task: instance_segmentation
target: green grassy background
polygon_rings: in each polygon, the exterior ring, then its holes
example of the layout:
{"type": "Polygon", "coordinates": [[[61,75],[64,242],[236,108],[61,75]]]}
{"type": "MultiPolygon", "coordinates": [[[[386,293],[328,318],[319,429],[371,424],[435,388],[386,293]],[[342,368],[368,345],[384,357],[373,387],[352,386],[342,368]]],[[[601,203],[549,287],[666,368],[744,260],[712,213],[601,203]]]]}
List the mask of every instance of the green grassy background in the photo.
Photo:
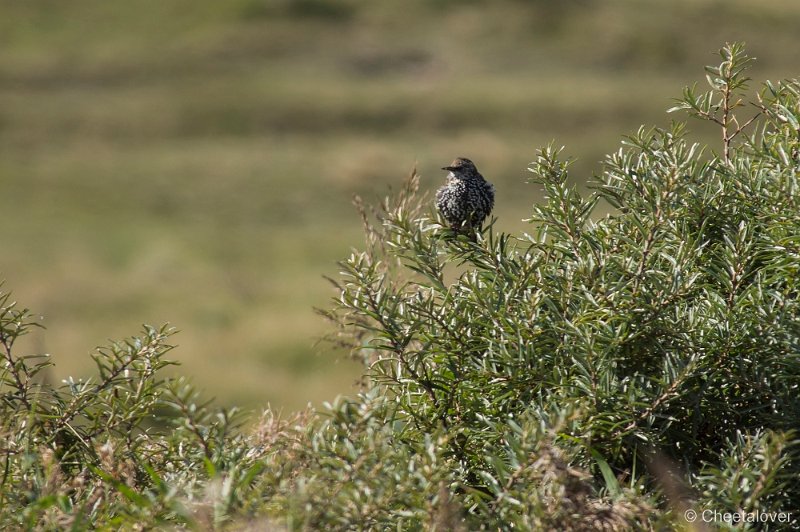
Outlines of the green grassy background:
{"type": "MultiPolygon", "coordinates": [[[[184,364],[178,371],[224,402],[299,408],[351,390],[360,369],[327,345],[313,345],[329,328],[311,309],[326,305],[333,292],[321,275],[336,275],[335,262],[360,242],[360,223],[349,201],[354,192],[375,200],[417,163],[425,190],[434,190],[444,177],[438,168],[456,156],[469,156],[496,185],[499,229],[524,231],[523,218],[537,198],[537,189],[525,183],[526,167],[538,147],[553,139],[579,158],[574,170],[577,182],[602,169],[598,161],[641,124],[666,125],[671,118],[663,113],[684,86],[703,79],[702,66],[716,61],[712,53],[726,41],[743,40],[759,60],[752,76],[758,80],[798,75],[800,3],[795,0],[626,0],[520,1],[215,0],[111,2],[96,0],[69,2],[0,0],[0,276],[20,301],[43,316],[46,328],[27,339],[28,350],[54,354],[53,379],[90,374],[92,347],[135,333],[141,323],[170,322],[181,330],[173,356],[184,364]]],[[[696,133],[713,143],[715,132],[693,124],[696,133]]]]}

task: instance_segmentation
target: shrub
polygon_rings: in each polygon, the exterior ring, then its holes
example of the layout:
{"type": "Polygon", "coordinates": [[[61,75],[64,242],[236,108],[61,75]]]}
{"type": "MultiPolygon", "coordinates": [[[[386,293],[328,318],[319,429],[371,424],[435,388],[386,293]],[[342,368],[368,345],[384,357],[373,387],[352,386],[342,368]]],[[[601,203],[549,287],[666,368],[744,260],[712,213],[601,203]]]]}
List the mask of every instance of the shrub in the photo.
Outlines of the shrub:
{"type": "MultiPolygon", "coordinates": [[[[753,514],[778,511],[800,516],[798,435],[800,371],[798,314],[800,134],[800,82],[765,83],[747,117],[743,117],[749,59],[739,44],[723,48],[721,65],[708,68],[709,92],[687,89],[674,109],[717,124],[723,137],[719,154],[689,141],[684,125],[640,130],[609,156],[586,197],[568,184],[569,164],[553,146],[541,150],[529,169],[546,196],[532,211],[530,234],[514,236],[486,228],[476,242],[451,234],[431,212],[415,171],[399,193],[371,210],[357,201],[366,228],[366,248],[342,262],[335,308],[322,312],[339,325],[335,340],[349,345],[366,367],[362,392],[283,421],[269,410],[251,427],[237,410],[213,410],[183,379],[162,379],[171,330],[146,327],[141,336],[97,351],[98,378],[54,386],[41,377],[48,360],[17,355],[14,341],[34,325],[27,310],[19,310],[5,292],[0,299],[0,345],[6,364],[2,374],[0,525],[13,528],[252,527],[470,530],[499,528],[593,530],[685,528],[684,510],[753,514]],[[611,214],[594,214],[603,203],[611,214]]],[[[745,527],[776,529],[782,524],[745,523],[745,527]]]]}
{"type": "MultiPolygon", "coordinates": [[[[542,150],[530,168],[535,182],[544,186],[545,202],[533,208],[531,235],[514,236],[487,231],[477,244],[455,238],[426,212],[416,197],[417,176],[394,202],[387,201],[367,228],[369,248],[344,262],[336,320],[352,331],[353,345],[368,367],[370,382],[392,405],[386,417],[399,427],[404,445],[422,446],[426,436],[440,430],[449,436],[445,455],[454,465],[453,489],[471,528],[480,523],[532,525],[526,518],[554,516],[527,505],[511,493],[540,452],[529,448],[520,456],[510,450],[526,423],[534,423],[567,464],[593,474],[581,484],[596,504],[658,505],[674,511],[694,499],[693,506],[737,513],[779,508],[800,515],[796,499],[787,496],[800,488],[795,433],[800,416],[798,346],[798,187],[800,176],[799,82],[765,83],[748,118],[743,118],[748,58],[738,43],[723,48],[721,65],[707,68],[710,90],[702,94],[688,88],[674,109],[718,124],[723,135],[720,155],[689,141],[683,123],[664,129],[641,129],[606,159],[603,173],[590,181],[593,192],[585,197],[568,184],[569,165],[552,146],[542,150]],[[592,214],[603,201],[615,210],[599,219],[592,214]],[[669,489],[666,473],[672,471],[682,480],[669,489]],[[665,503],[659,494],[670,491],[674,500],[665,503]]],[[[633,520],[655,518],[652,512],[619,512],[633,520]]],[[[527,479],[527,494],[544,483],[527,479]]]]}

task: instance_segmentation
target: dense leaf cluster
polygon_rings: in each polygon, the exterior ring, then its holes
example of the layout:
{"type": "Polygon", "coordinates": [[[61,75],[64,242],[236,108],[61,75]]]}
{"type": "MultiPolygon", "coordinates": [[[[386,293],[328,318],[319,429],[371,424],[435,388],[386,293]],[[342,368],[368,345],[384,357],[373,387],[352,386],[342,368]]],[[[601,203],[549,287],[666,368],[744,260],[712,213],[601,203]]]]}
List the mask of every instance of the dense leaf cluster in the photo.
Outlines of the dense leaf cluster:
{"type": "MultiPolygon", "coordinates": [[[[372,211],[359,203],[367,235],[366,248],[342,263],[336,307],[324,313],[339,324],[337,339],[349,345],[366,366],[363,392],[284,421],[270,412],[246,431],[236,410],[211,410],[184,381],[160,379],[170,331],[147,328],[141,337],[97,351],[98,379],[53,386],[38,378],[47,363],[15,355],[14,341],[32,325],[27,311],[18,310],[5,294],[0,302],[0,343],[6,363],[2,375],[0,525],[21,527],[102,527],[172,525],[195,527],[285,526],[289,528],[507,529],[613,530],[685,527],[684,510],[727,512],[785,512],[800,519],[800,451],[798,436],[800,376],[800,82],[766,83],[749,107],[744,105],[749,60],[739,44],[723,48],[721,65],[708,68],[709,92],[687,89],[675,107],[720,127],[720,154],[691,142],[682,123],[666,129],[641,129],[608,158],[586,195],[569,184],[569,165],[552,146],[541,150],[529,169],[546,196],[532,211],[530,232],[516,237],[487,228],[476,242],[448,231],[432,214],[414,172],[403,190],[372,211]]],[[[745,527],[776,529],[789,525],[764,523],[745,527]]]]}

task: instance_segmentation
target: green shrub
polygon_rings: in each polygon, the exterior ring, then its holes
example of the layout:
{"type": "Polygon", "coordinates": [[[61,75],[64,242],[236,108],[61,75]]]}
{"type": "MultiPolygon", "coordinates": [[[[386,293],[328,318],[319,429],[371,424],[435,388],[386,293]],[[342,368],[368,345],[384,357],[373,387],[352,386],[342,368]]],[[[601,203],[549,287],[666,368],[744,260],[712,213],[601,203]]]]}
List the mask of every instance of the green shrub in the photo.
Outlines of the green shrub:
{"type": "MultiPolygon", "coordinates": [[[[322,312],[339,325],[334,339],[350,346],[366,367],[362,393],[283,421],[271,411],[245,428],[245,417],[235,410],[214,410],[183,380],[161,379],[171,331],[146,327],[142,336],[97,351],[97,378],[55,386],[41,378],[48,361],[16,354],[15,340],[35,324],[4,293],[0,299],[0,345],[6,363],[2,374],[0,524],[5,528],[142,528],[167,525],[205,529],[284,526],[291,529],[521,529],[606,530],[684,528],[684,509],[724,513],[787,512],[800,517],[800,452],[795,431],[800,415],[800,333],[797,302],[800,247],[800,82],[766,83],[750,107],[744,107],[748,59],[739,44],[723,48],[721,65],[708,69],[709,93],[688,89],[675,108],[717,124],[723,136],[719,154],[690,142],[683,124],[637,132],[606,160],[587,197],[568,184],[569,163],[552,146],[541,150],[530,168],[534,182],[544,186],[545,202],[533,207],[530,235],[497,234],[488,226],[476,243],[453,234],[438,222],[414,172],[401,192],[371,210],[357,201],[366,228],[366,248],[342,262],[335,308],[322,312]],[[595,208],[605,203],[610,215],[596,216],[595,208]]],[[[785,525],[761,523],[744,527],[776,530],[785,525]]]]}
{"type": "MultiPolygon", "coordinates": [[[[446,455],[454,462],[454,491],[470,527],[486,522],[531,524],[524,517],[553,515],[525,505],[509,494],[528,463],[508,450],[523,421],[538,423],[569,464],[591,473],[596,480],[583,482],[596,503],[656,504],[673,512],[685,503],[659,498],[669,489],[663,471],[677,471],[682,482],[674,499],[696,499],[695,507],[710,505],[720,511],[755,511],[771,508],[800,515],[798,500],[787,495],[800,489],[795,433],[800,417],[798,340],[798,277],[800,136],[797,80],[763,86],[752,111],[744,107],[748,58],[739,44],[723,48],[721,65],[707,68],[710,90],[702,95],[688,88],[676,108],[719,125],[723,135],[720,155],[688,141],[683,123],[665,129],[641,129],[606,159],[604,172],[589,182],[594,191],[586,198],[568,184],[569,161],[559,159],[560,150],[545,148],[530,167],[534,182],[544,185],[545,202],[533,208],[531,235],[514,236],[486,231],[478,244],[456,239],[429,216],[416,198],[417,176],[398,199],[384,203],[375,223],[367,222],[369,248],[343,263],[340,304],[332,316],[352,332],[355,347],[369,369],[370,385],[388,398],[391,408],[385,417],[398,426],[404,445],[422,446],[427,436],[441,430],[449,436],[446,455]],[[591,215],[602,201],[615,211],[597,220],[591,215]]],[[[630,518],[652,519],[656,514],[636,512],[630,518]]],[[[529,449],[524,456],[536,461],[537,453],[529,449]]]]}

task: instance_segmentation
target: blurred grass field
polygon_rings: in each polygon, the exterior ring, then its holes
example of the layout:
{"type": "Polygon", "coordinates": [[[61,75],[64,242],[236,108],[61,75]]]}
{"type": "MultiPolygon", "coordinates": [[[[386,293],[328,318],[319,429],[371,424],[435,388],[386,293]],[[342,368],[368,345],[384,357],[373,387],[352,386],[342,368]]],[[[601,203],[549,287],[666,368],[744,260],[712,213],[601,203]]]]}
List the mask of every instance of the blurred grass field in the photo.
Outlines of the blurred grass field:
{"type": "MultiPolygon", "coordinates": [[[[354,192],[375,201],[417,164],[426,190],[434,190],[444,178],[438,168],[456,156],[470,156],[497,187],[497,228],[518,232],[539,190],[525,182],[525,169],[539,147],[553,140],[579,159],[574,168],[577,182],[601,170],[600,159],[641,124],[667,125],[672,118],[664,113],[684,85],[703,80],[702,66],[716,60],[711,53],[727,41],[742,40],[759,60],[752,74],[756,80],[798,76],[800,3],[795,0],[690,0],[456,1],[371,2],[364,0],[189,0],[113,3],[100,0],[0,2],[0,210],[2,217],[0,276],[19,301],[43,316],[46,329],[28,339],[28,350],[54,354],[53,379],[91,374],[90,353],[95,346],[138,332],[141,323],[170,322],[180,330],[173,356],[183,364],[178,370],[223,402],[298,408],[351,390],[360,369],[317,339],[330,329],[311,309],[326,306],[333,293],[321,276],[336,274],[336,262],[360,243],[360,223],[349,201],[354,192]]],[[[715,131],[694,130],[713,144],[715,131]]]]}

